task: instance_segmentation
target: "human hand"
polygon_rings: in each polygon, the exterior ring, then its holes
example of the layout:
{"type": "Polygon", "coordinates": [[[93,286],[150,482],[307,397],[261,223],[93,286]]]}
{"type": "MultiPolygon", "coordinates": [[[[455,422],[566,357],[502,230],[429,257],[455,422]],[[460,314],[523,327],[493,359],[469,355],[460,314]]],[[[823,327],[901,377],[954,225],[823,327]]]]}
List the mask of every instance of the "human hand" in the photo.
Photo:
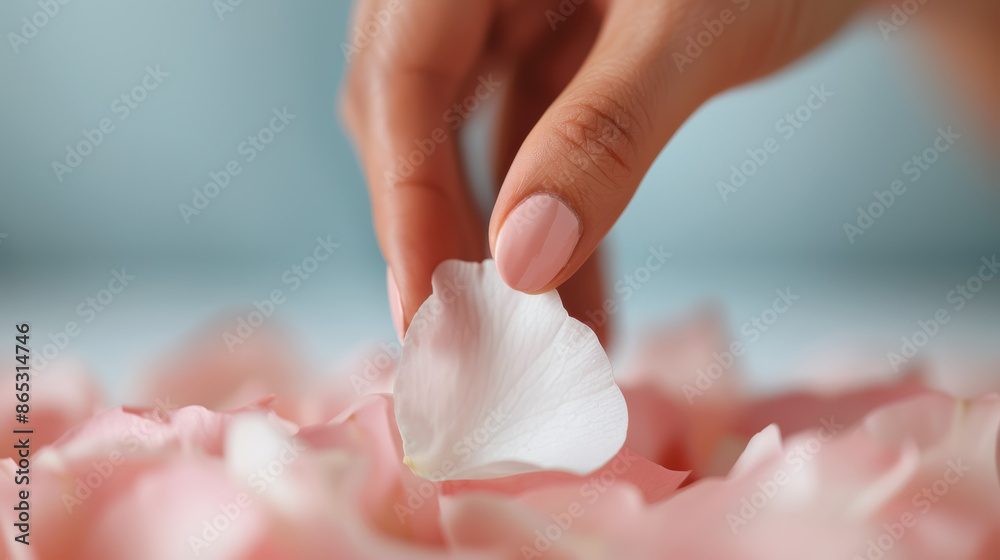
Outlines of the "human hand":
{"type": "MultiPolygon", "coordinates": [[[[421,303],[431,294],[431,273],[444,259],[483,260],[489,249],[506,284],[530,294],[559,288],[569,313],[586,322],[586,311],[602,309],[604,298],[595,250],[627,205],[652,162],[680,125],[702,104],[717,93],[780,68],[833,35],[867,0],[361,0],[356,7],[355,28],[362,33],[349,48],[354,56],[347,77],[341,112],[357,146],[368,183],[377,238],[387,263],[390,304],[400,337],[421,303]],[[471,101],[498,94],[501,82],[504,90],[494,160],[500,188],[487,230],[477,212],[463,174],[456,138],[471,101]]],[[[604,341],[606,324],[590,324],[604,341]]]]}

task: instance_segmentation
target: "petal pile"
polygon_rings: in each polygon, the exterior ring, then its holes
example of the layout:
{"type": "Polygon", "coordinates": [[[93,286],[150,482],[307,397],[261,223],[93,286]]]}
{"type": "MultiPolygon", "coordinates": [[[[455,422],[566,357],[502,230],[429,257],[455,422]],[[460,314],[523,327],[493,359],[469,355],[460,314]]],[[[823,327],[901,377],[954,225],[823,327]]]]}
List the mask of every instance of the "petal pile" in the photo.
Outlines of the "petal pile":
{"type": "Polygon", "coordinates": [[[668,329],[651,331],[616,387],[607,357],[590,331],[566,315],[557,295],[529,296],[508,291],[491,264],[449,262],[434,277],[434,295],[418,312],[402,345],[379,345],[325,376],[305,375],[300,368],[267,373],[267,364],[297,363],[285,345],[263,332],[232,354],[221,344],[194,343],[156,370],[145,406],[103,408],[94,382],[79,367],[54,364],[32,389],[37,416],[30,457],[30,546],[15,541],[23,485],[12,439],[0,459],[0,524],[6,556],[14,560],[181,559],[255,560],[407,558],[433,560],[536,558],[615,559],[710,558],[714,560],[772,559],[995,560],[1000,557],[1000,394],[963,399],[928,389],[918,369],[893,382],[756,398],[744,394],[721,317],[710,309],[668,329]]]}

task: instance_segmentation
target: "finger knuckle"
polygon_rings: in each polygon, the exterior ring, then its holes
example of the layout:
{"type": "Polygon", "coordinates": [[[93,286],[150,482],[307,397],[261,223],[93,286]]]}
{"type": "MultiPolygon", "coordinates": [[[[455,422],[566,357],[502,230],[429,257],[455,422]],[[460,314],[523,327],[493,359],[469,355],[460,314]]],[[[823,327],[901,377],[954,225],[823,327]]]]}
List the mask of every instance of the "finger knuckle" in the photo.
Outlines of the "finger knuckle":
{"type": "Polygon", "coordinates": [[[631,177],[637,149],[636,137],[639,133],[640,121],[636,114],[636,103],[626,96],[602,94],[590,94],[568,105],[565,117],[558,121],[554,131],[560,143],[561,152],[575,171],[580,171],[594,178],[598,183],[618,185],[631,177]]]}

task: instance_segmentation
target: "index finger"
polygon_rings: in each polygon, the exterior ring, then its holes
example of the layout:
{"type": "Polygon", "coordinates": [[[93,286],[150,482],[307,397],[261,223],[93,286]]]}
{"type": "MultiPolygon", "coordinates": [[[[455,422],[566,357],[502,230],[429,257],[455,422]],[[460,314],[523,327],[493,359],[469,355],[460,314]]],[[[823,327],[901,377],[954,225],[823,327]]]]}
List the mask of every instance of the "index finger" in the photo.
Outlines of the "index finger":
{"type": "Polygon", "coordinates": [[[456,130],[447,113],[485,43],[493,13],[492,2],[470,2],[463,0],[388,0],[361,7],[358,16],[362,27],[377,31],[358,53],[349,71],[343,107],[345,117],[351,127],[367,179],[377,240],[397,286],[403,329],[431,291],[431,276],[438,263],[450,258],[478,260],[485,256],[484,231],[463,180],[455,139],[456,130]]]}

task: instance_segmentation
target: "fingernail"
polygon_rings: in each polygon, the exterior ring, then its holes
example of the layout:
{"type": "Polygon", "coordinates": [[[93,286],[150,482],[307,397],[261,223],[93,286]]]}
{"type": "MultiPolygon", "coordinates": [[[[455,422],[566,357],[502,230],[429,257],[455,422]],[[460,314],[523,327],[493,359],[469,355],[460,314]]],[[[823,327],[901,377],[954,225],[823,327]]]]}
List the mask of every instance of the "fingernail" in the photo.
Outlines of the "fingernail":
{"type": "Polygon", "coordinates": [[[391,315],[396,332],[400,342],[402,342],[404,334],[403,327],[403,318],[401,302],[398,288],[394,276],[390,267],[387,267],[386,280],[391,315]]]}
{"type": "Polygon", "coordinates": [[[502,226],[496,242],[496,264],[501,277],[510,287],[520,291],[532,292],[545,288],[565,266],[579,240],[581,227],[576,214],[562,201],[545,193],[538,193],[522,201],[510,214],[502,226]]]}

